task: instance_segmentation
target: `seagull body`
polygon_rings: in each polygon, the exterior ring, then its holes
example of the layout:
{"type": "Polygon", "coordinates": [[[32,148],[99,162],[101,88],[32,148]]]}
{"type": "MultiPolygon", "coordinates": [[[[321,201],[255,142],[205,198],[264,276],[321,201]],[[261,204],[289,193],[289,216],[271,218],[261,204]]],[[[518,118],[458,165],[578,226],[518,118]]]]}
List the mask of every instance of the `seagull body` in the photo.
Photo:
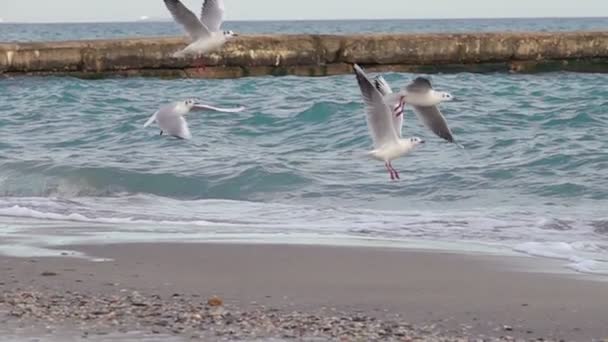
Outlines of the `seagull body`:
{"type": "Polygon", "coordinates": [[[238,35],[231,31],[222,31],[220,30],[224,15],[224,4],[223,0],[205,0],[203,4],[200,19],[191,11],[178,0],[164,0],[165,5],[170,12],[176,22],[182,25],[192,40],[192,43],[182,50],[175,53],[174,57],[179,58],[194,55],[198,56],[219,49],[226,41],[238,35]]]}
{"type": "MultiPolygon", "coordinates": [[[[449,101],[453,97],[448,93],[434,91],[429,80],[421,77],[419,77],[405,88],[411,94],[423,94],[417,100],[414,96],[415,104],[409,103],[418,118],[424,125],[438,136],[449,142],[456,142],[444,116],[436,105],[426,105],[439,98],[443,101],[449,101]],[[423,106],[417,103],[425,103],[423,106]],[[425,102],[421,100],[428,100],[429,102],[425,102]]],[[[382,95],[386,98],[394,94],[386,81],[379,75],[375,80],[375,85],[382,95]]],[[[406,101],[401,99],[401,102],[394,107],[394,116],[403,120],[403,112],[405,108],[406,101]]]]}
{"type": "Polygon", "coordinates": [[[166,134],[172,136],[182,139],[188,140],[192,138],[189,128],[184,116],[192,111],[211,111],[233,113],[244,111],[245,107],[225,108],[221,108],[198,103],[195,100],[189,99],[188,100],[171,103],[162,107],[150,117],[150,119],[144,124],[144,128],[147,127],[156,121],[161,129],[160,135],[166,134]]]}
{"type": "Polygon", "coordinates": [[[178,51],[173,54],[173,57],[178,58],[182,58],[190,56],[198,56],[218,49],[224,45],[227,40],[223,33],[219,33],[215,32],[208,37],[204,39],[200,39],[195,41],[187,46],[182,50],[178,51]]]}
{"type": "Polygon", "coordinates": [[[367,121],[374,144],[374,149],[367,153],[371,158],[384,162],[392,180],[400,178],[398,173],[391,164],[392,160],[399,158],[409,153],[419,145],[425,143],[422,139],[415,137],[405,139],[401,138],[401,127],[397,127],[396,124],[401,125],[404,120],[394,117],[395,107],[389,107],[383,100],[383,95],[374,85],[359,66],[355,64],[353,67],[365,104],[367,115],[367,121]]]}

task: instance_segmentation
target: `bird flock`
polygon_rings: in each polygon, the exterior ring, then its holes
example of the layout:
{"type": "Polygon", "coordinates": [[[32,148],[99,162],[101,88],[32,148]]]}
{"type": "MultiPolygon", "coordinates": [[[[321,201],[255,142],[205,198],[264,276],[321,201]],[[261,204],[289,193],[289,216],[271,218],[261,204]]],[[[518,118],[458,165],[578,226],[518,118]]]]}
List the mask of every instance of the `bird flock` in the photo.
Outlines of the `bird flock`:
{"type": "MultiPolygon", "coordinates": [[[[420,121],[437,136],[448,142],[457,144],[445,118],[437,106],[441,103],[455,100],[450,93],[435,90],[429,79],[419,76],[404,88],[395,92],[384,78],[380,74],[371,80],[359,65],[354,64],[353,69],[363,99],[368,127],[373,141],[373,149],[367,153],[369,157],[384,163],[391,180],[400,180],[399,172],[392,166],[392,161],[408,154],[426,141],[419,137],[402,138],[402,133],[406,106],[410,106],[420,121]]],[[[191,43],[181,50],[173,54],[174,58],[198,57],[221,48],[226,42],[238,35],[232,31],[222,31],[221,26],[223,22],[225,9],[223,0],[204,0],[200,17],[198,17],[178,0],[163,0],[167,8],[176,22],[182,26],[191,39],[191,43]]],[[[195,99],[188,99],[163,106],[151,116],[143,127],[147,127],[156,122],[161,130],[159,135],[167,135],[190,140],[192,136],[184,116],[192,111],[212,111],[228,113],[236,113],[246,109],[241,106],[223,108],[201,103],[195,99]]],[[[204,68],[203,64],[199,62],[199,67],[204,68]]]]}

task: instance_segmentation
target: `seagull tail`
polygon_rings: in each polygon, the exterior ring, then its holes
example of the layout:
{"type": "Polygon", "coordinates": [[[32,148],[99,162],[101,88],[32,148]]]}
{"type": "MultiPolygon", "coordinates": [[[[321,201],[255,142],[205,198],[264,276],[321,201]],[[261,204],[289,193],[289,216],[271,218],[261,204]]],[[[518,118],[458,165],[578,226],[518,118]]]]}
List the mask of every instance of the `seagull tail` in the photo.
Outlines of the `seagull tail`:
{"type": "Polygon", "coordinates": [[[143,127],[145,128],[152,124],[156,119],[156,116],[158,112],[155,112],[148,120],[144,125],[143,127]]]}

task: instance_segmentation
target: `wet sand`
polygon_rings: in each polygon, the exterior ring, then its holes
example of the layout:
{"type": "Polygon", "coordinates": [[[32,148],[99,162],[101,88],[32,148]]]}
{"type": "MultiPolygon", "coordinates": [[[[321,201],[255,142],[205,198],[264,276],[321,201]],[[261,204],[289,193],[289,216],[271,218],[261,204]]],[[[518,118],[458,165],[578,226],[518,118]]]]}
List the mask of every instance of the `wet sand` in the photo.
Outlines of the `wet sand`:
{"type": "MultiPolygon", "coordinates": [[[[342,324],[331,321],[331,317],[360,317],[360,325],[388,322],[393,326],[414,327],[406,334],[414,336],[477,337],[583,340],[608,338],[608,283],[605,278],[580,275],[530,272],[532,268],[561,270],[561,263],[526,257],[482,256],[394,249],[276,245],[196,244],[124,244],[118,245],[69,247],[91,256],[112,259],[106,262],[96,262],[75,258],[24,258],[0,257],[0,289],[5,295],[5,300],[0,300],[0,318],[5,331],[15,322],[25,325],[46,319],[10,310],[16,310],[24,292],[33,293],[46,305],[42,310],[48,315],[50,303],[43,297],[57,295],[64,299],[56,300],[56,305],[70,305],[73,296],[102,298],[126,297],[120,300],[133,301],[133,292],[142,297],[138,300],[151,302],[140,307],[155,306],[180,311],[180,306],[171,306],[179,297],[184,305],[200,304],[197,310],[205,309],[213,320],[214,308],[208,308],[207,299],[214,295],[222,298],[226,309],[238,315],[254,316],[274,312],[282,323],[282,316],[297,312],[303,316],[318,317],[319,321],[309,322],[296,317],[298,324],[342,324]]],[[[129,323],[135,329],[149,330],[148,322],[129,321],[121,325],[122,331],[129,331],[129,323]]],[[[79,325],[78,318],[56,320],[67,325],[79,325]]],[[[365,336],[384,336],[388,341],[389,335],[360,335],[365,336]]],[[[299,337],[287,335],[281,330],[282,337],[299,337]]],[[[180,334],[179,329],[168,333],[180,334]]]]}

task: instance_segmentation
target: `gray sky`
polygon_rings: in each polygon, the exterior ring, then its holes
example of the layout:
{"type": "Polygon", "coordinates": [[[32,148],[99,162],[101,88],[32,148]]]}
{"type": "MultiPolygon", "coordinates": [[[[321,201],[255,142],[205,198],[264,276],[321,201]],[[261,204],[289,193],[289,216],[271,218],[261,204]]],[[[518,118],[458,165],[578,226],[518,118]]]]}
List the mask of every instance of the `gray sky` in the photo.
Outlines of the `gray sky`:
{"type": "MultiPolygon", "coordinates": [[[[608,16],[608,0],[429,0],[425,1],[415,0],[256,0],[225,0],[228,20],[327,19],[372,18],[456,18],[497,17],[545,17],[608,16]]],[[[0,18],[6,21],[45,22],[85,21],[125,21],[134,20],[142,16],[148,16],[154,18],[168,18],[168,14],[162,0],[0,0],[0,18]]],[[[198,11],[203,0],[183,0],[187,6],[198,11]]]]}

